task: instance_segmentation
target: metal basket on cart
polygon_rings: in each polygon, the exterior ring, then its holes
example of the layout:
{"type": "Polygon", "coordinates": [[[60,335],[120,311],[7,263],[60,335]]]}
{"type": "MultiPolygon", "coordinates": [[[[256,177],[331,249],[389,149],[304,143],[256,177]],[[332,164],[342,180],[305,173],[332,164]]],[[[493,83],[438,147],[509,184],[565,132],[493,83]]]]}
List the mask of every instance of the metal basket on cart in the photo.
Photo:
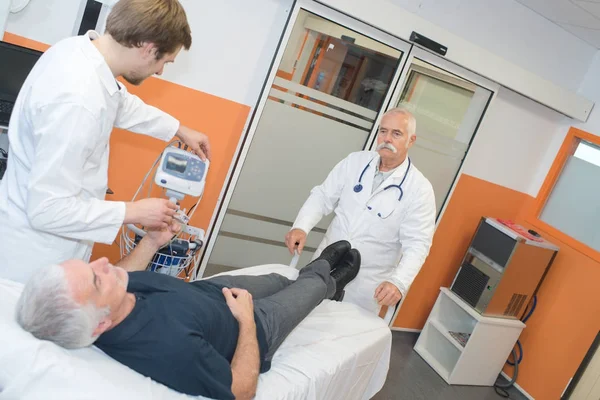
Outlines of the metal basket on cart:
{"type": "MultiPolygon", "coordinates": [[[[155,272],[183,279],[188,279],[196,268],[199,262],[200,254],[198,250],[202,247],[202,243],[198,243],[187,238],[180,234],[169,243],[161,248],[154,256],[147,268],[148,271],[155,272]]],[[[121,257],[127,256],[136,246],[145,234],[145,231],[133,225],[124,225],[120,240],[121,257]]]]}
{"type": "MultiPolygon", "coordinates": [[[[200,201],[204,190],[204,182],[209,164],[208,160],[203,162],[196,156],[191,156],[187,151],[187,146],[181,150],[182,142],[177,141],[167,144],[144,177],[133,197],[132,202],[139,200],[138,196],[150,198],[155,184],[165,190],[164,195],[173,203],[177,204],[177,212],[172,218],[180,223],[181,229],[172,239],[155,254],[147,267],[148,271],[159,273],[187,280],[194,276],[199,265],[203,243],[205,236],[204,230],[189,224],[200,201]],[[197,199],[196,203],[187,211],[180,208],[180,202],[187,194],[197,199]],[[183,163],[184,170],[188,171],[185,175],[179,169],[183,163]],[[155,172],[154,179],[149,178],[155,172]],[[158,172],[162,174],[159,178],[158,172]],[[175,165],[174,169],[171,164],[175,165]]],[[[146,234],[146,231],[133,224],[127,224],[122,227],[119,243],[122,259],[130,254],[146,234]]]]}

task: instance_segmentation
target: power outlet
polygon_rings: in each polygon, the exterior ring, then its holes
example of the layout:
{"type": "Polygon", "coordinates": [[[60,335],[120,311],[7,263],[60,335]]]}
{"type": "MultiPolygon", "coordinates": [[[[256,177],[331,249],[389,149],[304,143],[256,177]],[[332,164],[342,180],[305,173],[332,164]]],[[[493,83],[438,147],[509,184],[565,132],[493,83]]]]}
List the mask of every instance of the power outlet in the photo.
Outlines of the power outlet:
{"type": "Polygon", "coordinates": [[[182,229],[184,232],[196,237],[196,240],[204,242],[205,231],[202,229],[195,227],[185,225],[182,229]]]}

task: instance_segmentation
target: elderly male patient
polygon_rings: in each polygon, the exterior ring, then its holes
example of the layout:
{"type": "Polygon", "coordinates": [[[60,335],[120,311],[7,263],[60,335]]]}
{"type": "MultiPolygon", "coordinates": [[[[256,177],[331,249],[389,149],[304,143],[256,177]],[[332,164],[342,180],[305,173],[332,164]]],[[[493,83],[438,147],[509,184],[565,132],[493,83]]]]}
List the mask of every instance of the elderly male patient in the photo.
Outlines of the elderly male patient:
{"type": "Polygon", "coordinates": [[[291,331],[324,299],[340,299],[343,295],[344,286],[357,276],[360,264],[360,253],[346,241],[336,242],[325,249],[320,257],[302,269],[295,282],[277,274],[258,276],[223,276],[187,283],[176,278],[144,270],[157,250],[172,237],[172,231],[150,232],[140,242],[133,252],[114,266],[104,258],[88,263],[76,260],[50,266],[32,277],[25,286],[17,306],[17,322],[39,339],[48,340],[69,349],[95,345],[111,357],[138,372],[183,393],[219,399],[248,399],[254,397],[259,374],[268,370],[274,353],[291,331]]]}

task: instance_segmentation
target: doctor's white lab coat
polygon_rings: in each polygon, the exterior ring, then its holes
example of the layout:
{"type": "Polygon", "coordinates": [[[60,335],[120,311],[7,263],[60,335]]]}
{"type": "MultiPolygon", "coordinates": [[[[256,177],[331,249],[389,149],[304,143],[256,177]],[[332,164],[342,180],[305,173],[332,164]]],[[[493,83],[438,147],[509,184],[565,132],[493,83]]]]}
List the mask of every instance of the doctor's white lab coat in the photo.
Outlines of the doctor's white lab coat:
{"type": "Polygon", "coordinates": [[[372,188],[376,167],[380,160],[377,152],[363,151],[353,153],[337,164],[322,184],[314,188],[295,220],[294,226],[308,233],[324,216],[334,211],[335,216],[316,252],[316,258],[327,245],[340,240],[348,240],[361,254],[361,268],[357,278],[347,285],[344,301],[351,302],[376,313],[380,308],[373,296],[378,285],[385,281],[393,283],[404,296],[421,268],[429,252],[434,232],[436,208],[432,185],[412,163],[402,187],[404,195],[399,202],[399,188],[382,189],[391,184],[398,185],[402,181],[408,166],[408,159],[372,193],[372,188]],[[361,181],[363,188],[358,194],[353,188],[358,184],[361,173],[369,163],[369,167],[365,172],[361,181]]]}
{"type": "Polygon", "coordinates": [[[124,220],[126,205],[122,202],[104,201],[107,188],[107,175],[109,155],[109,140],[113,126],[151,135],[166,141],[170,140],[179,129],[179,122],[167,114],[142,102],[139,98],[128,93],[124,86],[117,83],[108,66],[91,41],[97,34],[90,32],[86,35],[65,39],[49,49],[40,59],[27,78],[17,99],[9,126],[9,154],[8,167],[0,186],[0,277],[24,282],[43,266],[73,258],[89,260],[93,242],[112,244],[124,220]]]}

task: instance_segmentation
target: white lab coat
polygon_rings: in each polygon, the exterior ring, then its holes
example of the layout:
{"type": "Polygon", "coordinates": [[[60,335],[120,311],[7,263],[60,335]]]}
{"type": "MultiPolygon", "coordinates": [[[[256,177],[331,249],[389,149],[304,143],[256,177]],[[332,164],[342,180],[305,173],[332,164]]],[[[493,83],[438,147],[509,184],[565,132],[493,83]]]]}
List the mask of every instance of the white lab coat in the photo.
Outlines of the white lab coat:
{"type": "Polygon", "coordinates": [[[404,194],[402,200],[398,202],[399,192],[398,188],[382,189],[391,184],[400,184],[408,167],[408,159],[371,194],[375,171],[380,159],[377,152],[362,151],[353,153],[336,165],[322,184],[314,188],[295,220],[294,227],[308,232],[326,215],[334,211],[335,216],[316,252],[316,258],[327,245],[340,240],[348,240],[361,254],[362,263],[359,275],[347,286],[344,301],[355,303],[368,310],[376,312],[380,309],[374,298],[375,288],[384,281],[391,281],[405,295],[428,255],[434,232],[436,209],[434,194],[431,184],[413,163],[402,186],[404,194]],[[364,189],[357,193],[353,189],[359,182],[359,177],[368,163],[369,167],[364,174],[361,183],[364,189]]]}
{"type": "Polygon", "coordinates": [[[9,126],[9,157],[7,170],[0,186],[0,277],[24,282],[41,267],[73,258],[89,260],[93,242],[109,244],[113,242],[124,220],[126,205],[122,202],[105,201],[109,152],[109,141],[113,126],[151,135],[166,141],[170,140],[179,129],[179,122],[167,114],[142,102],[139,98],[128,93],[124,86],[118,84],[102,56],[89,40],[97,35],[90,32],[86,35],[66,39],[53,46],[42,56],[29,75],[18,96],[9,126]]]}

